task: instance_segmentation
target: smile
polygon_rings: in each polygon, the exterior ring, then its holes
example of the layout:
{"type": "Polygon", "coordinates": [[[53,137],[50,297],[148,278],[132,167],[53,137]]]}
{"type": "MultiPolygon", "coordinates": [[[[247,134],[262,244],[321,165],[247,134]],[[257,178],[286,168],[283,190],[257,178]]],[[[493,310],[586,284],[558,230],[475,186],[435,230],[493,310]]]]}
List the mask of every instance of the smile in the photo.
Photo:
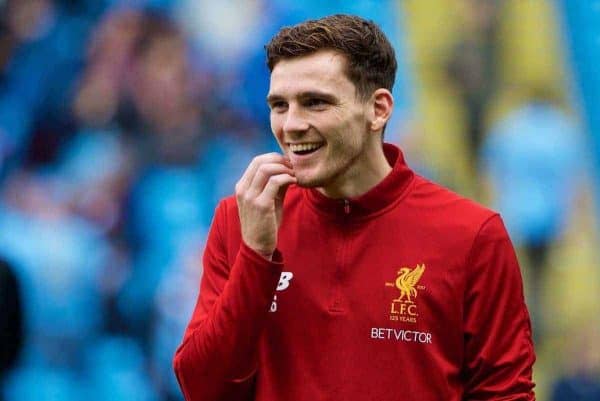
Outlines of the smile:
{"type": "Polygon", "coordinates": [[[324,145],[323,141],[318,143],[305,143],[289,144],[289,148],[294,154],[301,155],[306,155],[311,153],[317,150],[323,146],[324,145]]]}

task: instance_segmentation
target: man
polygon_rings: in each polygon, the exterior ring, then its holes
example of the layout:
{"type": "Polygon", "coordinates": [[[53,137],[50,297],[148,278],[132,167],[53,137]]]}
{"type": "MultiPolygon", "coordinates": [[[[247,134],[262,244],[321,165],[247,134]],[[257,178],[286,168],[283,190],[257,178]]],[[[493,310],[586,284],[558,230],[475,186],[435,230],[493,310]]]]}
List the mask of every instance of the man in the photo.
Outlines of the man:
{"type": "Polygon", "coordinates": [[[354,16],[336,15],[282,29],[266,47],[271,80],[267,101],[271,110],[271,127],[284,155],[271,153],[255,157],[236,186],[236,195],[218,205],[203,259],[204,269],[198,304],[173,363],[186,400],[448,400],[534,400],[531,371],[534,358],[528,313],[523,298],[521,275],[514,252],[499,215],[413,174],[397,147],[382,142],[383,131],[393,109],[392,89],[396,69],[395,52],[377,25],[354,16]]]}

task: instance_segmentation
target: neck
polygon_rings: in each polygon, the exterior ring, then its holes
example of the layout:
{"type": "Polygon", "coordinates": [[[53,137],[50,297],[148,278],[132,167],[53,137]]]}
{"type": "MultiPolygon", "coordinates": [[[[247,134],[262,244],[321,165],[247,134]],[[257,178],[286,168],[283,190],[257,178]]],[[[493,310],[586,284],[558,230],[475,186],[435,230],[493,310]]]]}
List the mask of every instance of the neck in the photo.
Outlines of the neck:
{"type": "Polygon", "coordinates": [[[316,189],[329,198],[338,199],[347,199],[359,197],[370,190],[378,184],[391,172],[392,168],[389,164],[385,156],[381,142],[379,142],[369,152],[359,155],[350,168],[341,176],[336,179],[332,184],[325,187],[320,187],[316,189]]]}

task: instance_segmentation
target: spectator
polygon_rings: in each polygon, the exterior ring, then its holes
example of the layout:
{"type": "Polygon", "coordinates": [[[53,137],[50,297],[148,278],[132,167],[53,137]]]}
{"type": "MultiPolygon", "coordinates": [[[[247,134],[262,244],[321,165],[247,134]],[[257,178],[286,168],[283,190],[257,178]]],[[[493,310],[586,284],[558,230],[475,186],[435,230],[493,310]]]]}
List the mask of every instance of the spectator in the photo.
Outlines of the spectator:
{"type": "Polygon", "coordinates": [[[499,15],[503,0],[467,0],[465,4],[463,17],[465,30],[462,39],[458,41],[448,62],[448,69],[450,76],[456,87],[466,112],[466,139],[469,149],[470,160],[472,169],[476,171],[476,164],[484,134],[486,113],[488,105],[496,91],[498,78],[496,50],[498,42],[497,37],[499,15]]]}
{"type": "Polygon", "coordinates": [[[133,48],[141,30],[142,20],[142,13],[134,9],[113,10],[104,16],[92,33],[87,54],[87,64],[79,80],[76,92],[73,101],[73,112],[78,122],[81,127],[106,128],[123,123],[121,114],[126,105],[126,78],[131,66],[133,48]]]}

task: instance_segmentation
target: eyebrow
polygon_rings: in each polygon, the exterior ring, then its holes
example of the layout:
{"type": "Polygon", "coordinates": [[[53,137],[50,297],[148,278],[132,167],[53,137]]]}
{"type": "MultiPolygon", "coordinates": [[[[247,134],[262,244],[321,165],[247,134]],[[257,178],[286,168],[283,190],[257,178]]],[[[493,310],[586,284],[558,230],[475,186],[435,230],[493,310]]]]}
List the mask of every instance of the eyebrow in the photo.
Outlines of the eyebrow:
{"type": "MultiPolygon", "coordinates": [[[[338,99],[333,94],[326,92],[314,90],[299,93],[297,96],[299,99],[314,98],[320,98],[334,102],[338,99]]],[[[283,96],[276,94],[271,94],[267,96],[266,100],[268,104],[272,104],[275,102],[285,100],[283,96]]]]}
{"type": "Polygon", "coordinates": [[[271,94],[267,96],[266,101],[268,104],[272,104],[278,101],[284,100],[283,99],[283,97],[278,95],[271,94]]]}

